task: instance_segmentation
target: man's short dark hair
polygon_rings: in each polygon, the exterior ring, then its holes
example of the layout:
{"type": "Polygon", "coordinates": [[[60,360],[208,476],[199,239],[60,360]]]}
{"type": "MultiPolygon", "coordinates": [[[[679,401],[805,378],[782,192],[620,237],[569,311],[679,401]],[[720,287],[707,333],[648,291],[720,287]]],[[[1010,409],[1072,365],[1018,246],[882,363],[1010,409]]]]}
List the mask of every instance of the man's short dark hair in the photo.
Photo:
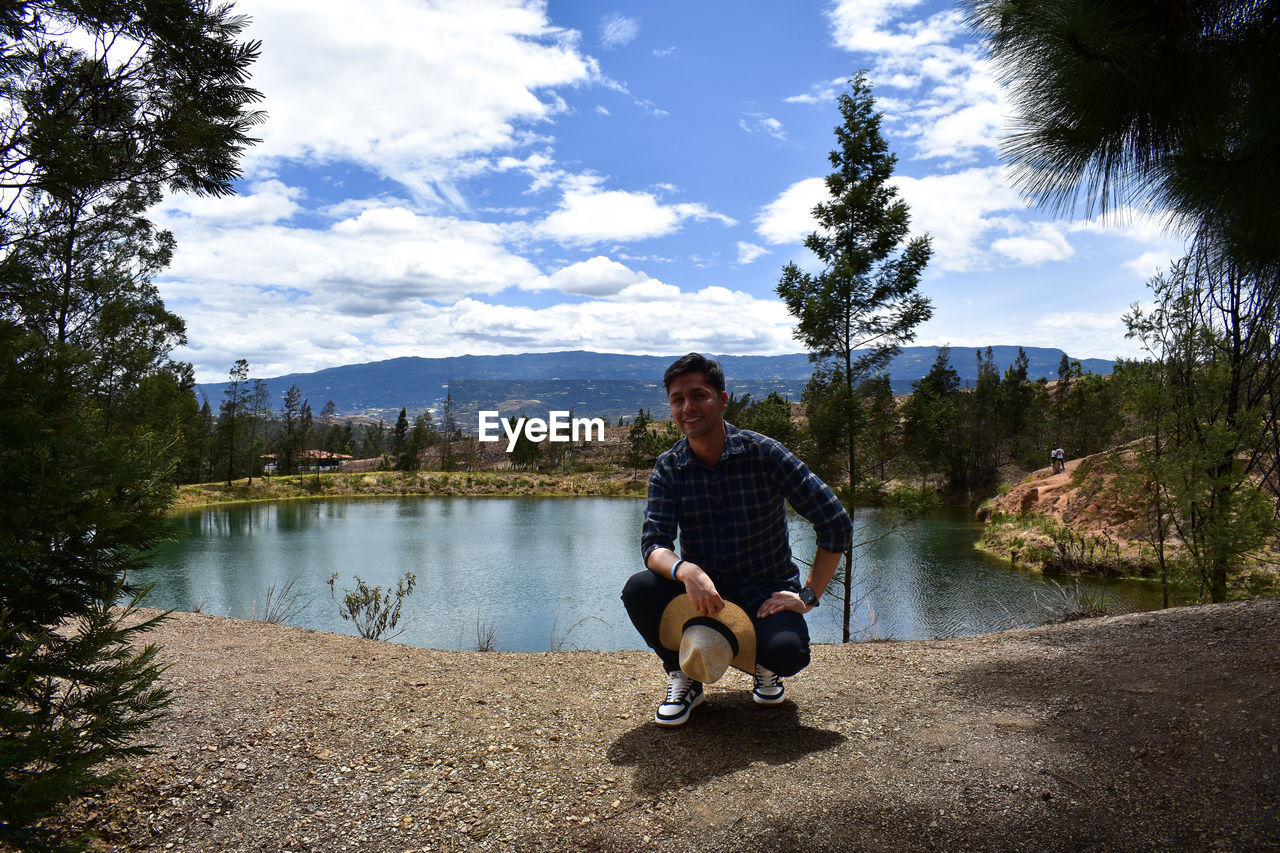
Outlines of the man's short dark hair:
{"type": "Polygon", "coordinates": [[[672,381],[682,375],[693,373],[701,373],[717,393],[723,393],[725,389],[725,379],[722,367],[718,361],[706,357],[698,353],[692,352],[680,358],[666,369],[663,379],[665,390],[669,391],[669,387],[672,381]]]}

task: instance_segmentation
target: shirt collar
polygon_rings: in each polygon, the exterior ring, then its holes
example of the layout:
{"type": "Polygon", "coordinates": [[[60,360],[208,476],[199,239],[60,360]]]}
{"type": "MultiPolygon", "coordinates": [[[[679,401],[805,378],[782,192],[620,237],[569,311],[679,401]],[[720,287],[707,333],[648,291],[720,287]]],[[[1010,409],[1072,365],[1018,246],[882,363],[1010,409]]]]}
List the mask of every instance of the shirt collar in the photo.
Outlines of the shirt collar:
{"type": "MultiPolygon", "coordinates": [[[[724,424],[726,435],[725,445],[720,458],[717,463],[722,462],[731,456],[743,453],[747,450],[747,443],[740,430],[725,420],[724,424]]],[[[676,464],[680,467],[686,467],[694,464],[703,465],[690,448],[687,438],[682,438],[673,448],[676,464]]]]}

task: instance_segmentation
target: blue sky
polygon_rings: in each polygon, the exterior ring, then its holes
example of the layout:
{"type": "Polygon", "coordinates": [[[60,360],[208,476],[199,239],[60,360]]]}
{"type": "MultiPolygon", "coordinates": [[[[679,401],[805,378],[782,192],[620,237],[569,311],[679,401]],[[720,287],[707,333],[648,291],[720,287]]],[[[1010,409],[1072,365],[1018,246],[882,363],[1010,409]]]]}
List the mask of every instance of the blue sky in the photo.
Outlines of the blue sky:
{"type": "Polygon", "coordinates": [[[1180,240],[1159,228],[1159,218],[1123,212],[1104,223],[1026,207],[999,167],[998,146],[1009,108],[955,4],[883,0],[824,3],[517,0],[238,0],[263,48],[253,77],[269,115],[235,198],[170,197],[155,214],[180,242],[172,265],[158,281],[165,302],[188,323],[189,344],[177,355],[194,363],[199,381],[221,381],[238,357],[260,378],[408,355],[435,356],[577,349],[665,355],[695,350],[731,354],[776,354],[801,351],[774,288],[785,263],[814,264],[801,242],[814,226],[809,211],[820,198],[839,115],[833,99],[860,68],[867,71],[897,164],[896,184],[911,208],[913,231],[932,235],[936,252],[921,284],[936,310],[915,343],[965,348],[1001,344],[1060,347],[1078,358],[1139,354],[1124,336],[1123,312],[1147,297],[1147,279],[1179,253],[1180,240]]]}

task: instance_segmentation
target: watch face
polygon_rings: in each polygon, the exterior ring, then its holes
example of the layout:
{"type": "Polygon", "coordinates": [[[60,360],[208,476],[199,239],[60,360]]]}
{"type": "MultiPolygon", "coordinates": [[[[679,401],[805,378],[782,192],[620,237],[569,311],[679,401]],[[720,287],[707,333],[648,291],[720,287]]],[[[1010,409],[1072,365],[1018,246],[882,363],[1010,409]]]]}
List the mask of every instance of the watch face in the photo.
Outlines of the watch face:
{"type": "Polygon", "coordinates": [[[806,587],[800,591],[799,595],[803,603],[811,607],[816,606],[817,599],[815,594],[812,589],[806,587]]]}

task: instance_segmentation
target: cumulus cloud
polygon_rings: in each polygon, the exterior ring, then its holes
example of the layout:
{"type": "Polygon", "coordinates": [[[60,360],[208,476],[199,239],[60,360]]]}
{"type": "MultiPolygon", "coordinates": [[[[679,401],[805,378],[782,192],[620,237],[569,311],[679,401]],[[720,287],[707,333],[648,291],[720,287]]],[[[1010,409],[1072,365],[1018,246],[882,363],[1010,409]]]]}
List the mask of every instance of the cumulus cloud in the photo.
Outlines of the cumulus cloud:
{"type": "Polygon", "coordinates": [[[522,287],[531,290],[555,289],[565,293],[595,296],[605,296],[616,295],[632,286],[653,281],[646,274],[632,270],[623,264],[602,256],[596,256],[584,261],[578,262],[562,268],[547,276],[540,276],[536,279],[522,283],[522,287]]]}
{"type": "Polygon", "coordinates": [[[990,262],[987,251],[988,241],[997,235],[1010,235],[1010,229],[1021,228],[1020,222],[1012,216],[1025,210],[1025,204],[1002,178],[999,167],[967,169],[957,173],[931,175],[921,178],[898,176],[893,180],[910,209],[913,234],[930,233],[934,252],[930,265],[933,270],[958,271],[982,268],[990,262]]]}
{"type": "Polygon", "coordinates": [[[579,177],[568,181],[560,205],[534,228],[538,234],[565,244],[590,245],[605,241],[646,239],[670,234],[679,229],[685,220],[715,220],[727,225],[736,225],[734,220],[697,203],[666,204],[650,192],[601,189],[599,179],[579,177]]]}
{"type": "MultiPolygon", "coordinates": [[[[980,269],[1003,259],[1029,265],[1070,257],[1073,251],[1061,228],[1045,223],[1026,224],[1017,214],[1025,213],[1025,205],[1017,193],[1008,187],[999,167],[967,169],[956,173],[931,175],[921,178],[899,175],[892,180],[910,209],[912,235],[930,234],[934,252],[929,269],[937,271],[960,271],[980,269]]],[[[799,243],[818,227],[811,210],[829,197],[823,178],[810,178],[792,184],[755,216],[756,233],[770,244],[799,243]]]]}
{"type": "Polygon", "coordinates": [[[1030,229],[1032,233],[995,239],[991,245],[993,250],[1024,265],[1035,266],[1047,261],[1060,261],[1069,258],[1074,254],[1074,250],[1063,234],[1056,227],[1042,223],[1030,229]]]}
{"type": "Polygon", "coordinates": [[[170,217],[198,220],[206,224],[230,224],[242,226],[269,224],[289,220],[302,209],[299,202],[306,194],[302,188],[287,186],[276,179],[251,182],[242,194],[226,197],[175,195],[166,200],[166,212],[170,217]]]}
{"type": "Polygon", "coordinates": [[[829,197],[824,178],[809,178],[793,184],[781,193],[778,198],[766,205],[755,217],[756,233],[770,244],[799,243],[818,226],[811,213],[815,205],[829,197]]]}
{"type": "MultiPolygon", "coordinates": [[[[505,248],[510,235],[502,225],[453,218],[424,215],[394,201],[376,200],[361,204],[353,201],[341,206],[341,214],[321,228],[233,221],[216,215],[194,221],[168,208],[162,209],[157,221],[174,231],[181,248],[163,277],[165,293],[198,298],[204,307],[217,298],[214,290],[204,297],[202,289],[221,284],[235,303],[259,289],[308,293],[312,302],[332,310],[364,316],[398,311],[408,303],[425,300],[451,301],[467,294],[497,292],[517,282],[535,279],[540,274],[531,262],[505,248]]],[[[256,204],[256,193],[217,201],[233,206],[256,204]]]]}
{"type": "Polygon", "coordinates": [[[264,139],[246,157],[247,169],[265,171],[282,159],[324,164],[346,161],[405,184],[425,198],[458,200],[449,185],[468,157],[506,150],[527,142],[527,129],[566,109],[553,89],[581,85],[599,78],[598,64],[580,50],[575,34],[551,26],[543,3],[532,0],[442,0],[430,4],[407,0],[353,0],[347,3],[298,3],[287,0],[248,0],[236,9],[252,17],[249,36],[263,40],[263,54],[253,68],[253,85],[265,93],[269,122],[254,130],[264,139]]]}

